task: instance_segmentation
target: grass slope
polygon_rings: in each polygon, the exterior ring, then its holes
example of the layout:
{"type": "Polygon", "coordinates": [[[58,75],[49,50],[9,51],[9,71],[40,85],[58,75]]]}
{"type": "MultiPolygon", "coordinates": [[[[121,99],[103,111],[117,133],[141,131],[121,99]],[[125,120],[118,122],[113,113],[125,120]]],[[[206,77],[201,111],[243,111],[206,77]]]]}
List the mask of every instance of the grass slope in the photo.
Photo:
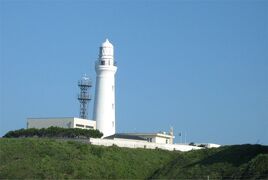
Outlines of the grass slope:
{"type": "Polygon", "coordinates": [[[207,178],[216,179],[268,179],[268,147],[259,145],[235,145],[233,146],[227,146],[215,149],[203,149],[203,150],[187,152],[179,155],[173,160],[164,167],[156,171],[150,178],[156,179],[160,178],[171,179],[209,179],[207,178]]]}
{"type": "Polygon", "coordinates": [[[105,179],[110,178],[132,178],[139,179],[148,177],[157,169],[163,166],[168,162],[175,157],[176,153],[159,150],[132,149],[113,147],[107,147],[95,146],[71,141],[67,142],[48,139],[36,138],[28,138],[18,139],[2,138],[0,141],[0,179],[7,178],[47,178],[51,179],[68,178],[76,179],[83,178],[105,179]]]}
{"type": "Polygon", "coordinates": [[[243,145],[227,146],[215,149],[206,149],[187,152],[172,152],[160,150],[134,149],[111,147],[106,147],[96,146],[75,142],[58,141],[50,139],[40,138],[21,138],[17,139],[7,138],[2,138],[0,141],[0,179],[7,178],[17,178],[21,179],[26,178],[32,179],[38,178],[57,179],[61,178],[84,179],[144,179],[207,179],[209,175],[209,179],[268,179],[268,147],[259,145],[243,145]]]}

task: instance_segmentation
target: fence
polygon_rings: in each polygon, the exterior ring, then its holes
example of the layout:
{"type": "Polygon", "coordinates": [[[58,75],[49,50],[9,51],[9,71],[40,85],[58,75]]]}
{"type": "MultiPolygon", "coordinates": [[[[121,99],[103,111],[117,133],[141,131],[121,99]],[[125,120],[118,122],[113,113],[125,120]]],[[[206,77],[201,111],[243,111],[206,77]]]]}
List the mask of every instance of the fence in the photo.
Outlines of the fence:
{"type": "Polygon", "coordinates": [[[187,151],[199,149],[202,149],[202,147],[199,147],[182,144],[162,144],[147,142],[132,140],[120,139],[109,140],[111,139],[106,139],[90,138],[89,140],[90,144],[97,145],[110,146],[115,145],[119,147],[136,148],[155,149],[160,149],[172,151],[176,150],[179,151],[187,151]]]}

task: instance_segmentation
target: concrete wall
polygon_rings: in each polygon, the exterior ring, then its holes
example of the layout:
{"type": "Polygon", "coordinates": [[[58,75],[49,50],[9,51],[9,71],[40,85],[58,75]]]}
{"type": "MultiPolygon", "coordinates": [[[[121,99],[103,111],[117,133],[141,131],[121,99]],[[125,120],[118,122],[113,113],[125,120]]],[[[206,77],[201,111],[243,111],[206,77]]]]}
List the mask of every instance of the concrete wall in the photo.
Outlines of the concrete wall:
{"type": "Polygon", "coordinates": [[[169,143],[170,139],[170,138],[159,137],[155,137],[155,142],[158,143],[164,144],[171,144],[169,143]],[[166,140],[168,140],[168,142],[166,143],[166,140]]]}
{"type": "Polygon", "coordinates": [[[107,139],[102,139],[90,138],[89,142],[94,145],[98,145],[109,146],[115,145],[119,147],[136,148],[157,149],[155,148],[172,151],[174,150],[181,151],[187,151],[199,149],[203,149],[201,147],[197,147],[193,146],[176,144],[160,144],[156,143],[144,142],[132,140],[126,140],[120,139],[122,140],[117,139],[113,140],[107,139]]]}
{"type": "Polygon", "coordinates": [[[65,118],[28,118],[27,121],[27,128],[35,128],[39,129],[43,128],[47,128],[52,126],[66,128],[77,128],[88,129],[92,129],[91,126],[94,129],[96,129],[96,122],[91,120],[87,120],[78,118],[71,117],[67,117],[65,118]],[[77,126],[78,125],[80,126],[77,126]]]}
{"type": "Polygon", "coordinates": [[[96,121],[91,120],[87,120],[79,118],[74,118],[74,126],[75,128],[90,129],[96,129],[96,121]],[[85,126],[83,127],[79,126],[81,125],[85,126]]]}
{"type": "Polygon", "coordinates": [[[207,143],[206,146],[208,148],[217,148],[221,146],[222,145],[210,143],[207,143]]]}
{"type": "Polygon", "coordinates": [[[198,143],[197,145],[197,143],[194,145],[198,146],[202,145],[208,148],[217,148],[221,146],[222,145],[210,143],[198,143]]]}

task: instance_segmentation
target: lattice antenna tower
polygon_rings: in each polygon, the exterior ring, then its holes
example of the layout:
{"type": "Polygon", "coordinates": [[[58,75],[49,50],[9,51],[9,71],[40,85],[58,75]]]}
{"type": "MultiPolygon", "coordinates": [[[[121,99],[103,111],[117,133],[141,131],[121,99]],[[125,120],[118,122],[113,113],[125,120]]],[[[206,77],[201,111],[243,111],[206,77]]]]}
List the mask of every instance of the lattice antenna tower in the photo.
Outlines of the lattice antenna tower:
{"type": "Polygon", "coordinates": [[[78,99],[80,103],[80,118],[85,119],[89,118],[88,117],[88,106],[89,102],[91,99],[91,95],[89,94],[89,90],[91,86],[92,88],[92,83],[89,77],[85,74],[84,74],[81,79],[81,80],[78,81],[78,85],[80,89],[80,94],[78,95],[78,99]]]}

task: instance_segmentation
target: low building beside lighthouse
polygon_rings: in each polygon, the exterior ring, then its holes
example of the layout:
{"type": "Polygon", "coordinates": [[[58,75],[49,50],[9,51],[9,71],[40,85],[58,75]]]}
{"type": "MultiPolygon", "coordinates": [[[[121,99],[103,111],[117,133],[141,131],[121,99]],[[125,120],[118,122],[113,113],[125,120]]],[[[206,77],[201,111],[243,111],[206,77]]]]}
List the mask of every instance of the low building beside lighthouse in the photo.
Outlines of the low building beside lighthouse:
{"type": "Polygon", "coordinates": [[[67,128],[72,128],[91,129],[96,129],[96,122],[92,120],[85,119],[73,117],[51,117],[49,118],[27,118],[27,128],[35,128],[39,129],[44,128],[48,128],[52,126],[56,127],[67,128]]]}

